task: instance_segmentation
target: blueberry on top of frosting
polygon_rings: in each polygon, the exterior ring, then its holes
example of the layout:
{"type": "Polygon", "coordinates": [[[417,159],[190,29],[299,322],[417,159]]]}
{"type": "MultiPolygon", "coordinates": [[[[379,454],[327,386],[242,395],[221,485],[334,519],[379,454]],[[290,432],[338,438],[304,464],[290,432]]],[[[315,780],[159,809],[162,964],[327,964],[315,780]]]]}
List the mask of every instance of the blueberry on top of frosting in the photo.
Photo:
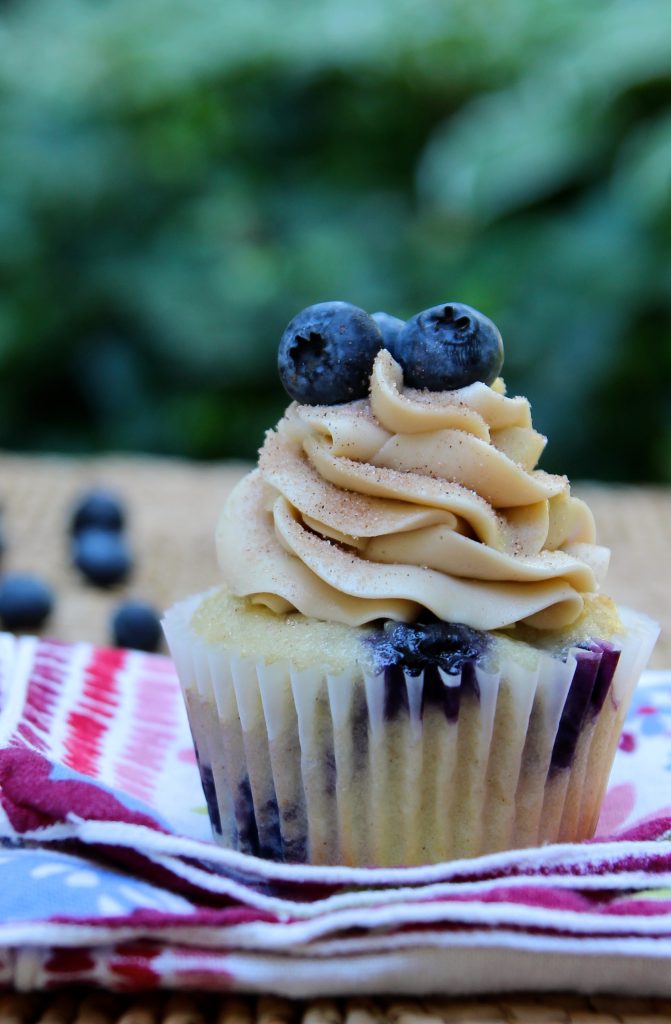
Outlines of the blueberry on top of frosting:
{"type": "Polygon", "coordinates": [[[496,325],[480,312],[465,304],[450,302],[422,311],[408,321],[398,334],[387,346],[395,360],[402,366],[405,386],[434,391],[457,390],[479,381],[490,386],[499,375],[503,364],[503,343],[496,325]]]}
{"type": "Polygon", "coordinates": [[[405,325],[405,321],[384,311],[380,311],[372,314],[372,318],[375,322],[380,330],[382,335],[384,347],[391,352],[396,343],[398,335],[405,325]]]}
{"type": "Polygon", "coordinates": [[[289,396],[302,404],[333,405],[365,397],[368,392],[368,383],[376,354],[383,345],[382,334],[372,317],[362,309],[346,302],[332,301],[313,305],[303,310],[292,319],[284,331],[279,345],[278,366],[281,381],[289,396]]]}
{"type": "Polygon", "coordinates": [[[444,303],[421,312],[406,322],[383,311],[370,315],[362,309],[342,300],[314,304],[301,311],[290,321],[281,338],[278,356],[279,375],[285,390],[297,403],[313,405],[335,405],[366,397],[375,355],[382,348],[387,349],[402,368],[406,387],[436,391],[458,390],[479,381],[490,386],[499,375],[503,362],[503,346],[501,336],[495,324],[480,312],[462,303],[444,303]]]}

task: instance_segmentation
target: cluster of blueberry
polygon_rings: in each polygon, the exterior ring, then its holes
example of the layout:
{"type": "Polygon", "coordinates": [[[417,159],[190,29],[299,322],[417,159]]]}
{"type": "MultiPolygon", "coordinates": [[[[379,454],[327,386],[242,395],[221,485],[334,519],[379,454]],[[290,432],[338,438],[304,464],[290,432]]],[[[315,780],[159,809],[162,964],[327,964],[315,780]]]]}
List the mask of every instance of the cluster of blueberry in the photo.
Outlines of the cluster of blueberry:
{"type": "MultiPolygon", "coordinates": [[[[70,523],[71,560],[90,584],[105,587],[121,582],[129,576],[133,567],[133,560],[124,535],[126,516],[123,505],[117,496],[105,489],[96,489],[84,495],[74,507],[70,523]]],[[[0,578],[0,624],[7,630],[37,630],[44,624],[53,610],[54,594],[48,585],[34,575],[11,573],[0,578]]],[[[127,600],[120,603],[113,612],[110,624],[111,641],[117,646],[149,651],[157,650],[162,635],[158,613],[149,604],[136,600],[127,600]]]]}
{"type": "Polygon", "coordinates": [[[456,302],[445,303],[420,312],[406,322],[384,312],[370,314],[350,303],[334,301],[309,306],[290,321],[281,338],[278,356],[279,375],[285,390],[296,401],[307,404],[333,405],[366,397],[374,359],[381,348],[386,348],[403,369],[405,385],[432,391],[456,390],[479,380],[490,385],[500,373],[503,362],[503,345],[500,333],[493,322],[472,307],[456,302]]]}
{"type": "MultiPolygon", "coordinates": [[[[132,556],[125,538],[126,513],[117,495],[103,489],[96,489],[83,497],[74,509],[71,522],[72,561],[90,583],[103,587],[123,582],[131,573],[133,566],[132,556]]],[[[118,646],[153,651],[158,648],[161,637],[160,620],[155,610],[144,602],[129,600],[119,605],[112,617],[111,632],[114,643],[118,646]]]]}

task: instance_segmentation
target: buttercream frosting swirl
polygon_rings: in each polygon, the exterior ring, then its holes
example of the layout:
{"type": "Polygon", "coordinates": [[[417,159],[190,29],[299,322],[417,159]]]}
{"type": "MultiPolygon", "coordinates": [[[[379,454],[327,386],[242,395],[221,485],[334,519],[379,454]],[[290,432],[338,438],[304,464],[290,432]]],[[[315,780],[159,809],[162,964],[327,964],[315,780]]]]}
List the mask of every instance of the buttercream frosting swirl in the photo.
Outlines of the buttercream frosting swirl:
{"type": "Polygon", "coordinates": [[[217,529],[218,558],[229,589],[279,613],[294,612],[357,626],[384,618],[413,622],[425,608],[440,618],[487,631],[523,622],[542,630],[566,628],[581,615],[586,595],[596,592],[608,566],[609,551],[595,543],[594,519],[585,503],[571,495],[568,479],[535,468],[547,440],[533,429],[529,403],[524,397],[507,397],[501,379],[490,386],[478,382],[456,391],[432,392],[404,388],[401,368],[385,349],[376,355],[368,398],[334,406],[291,405],[276,429],[267,433],[256,470],[245,476],[228,498],[217,529]]]}

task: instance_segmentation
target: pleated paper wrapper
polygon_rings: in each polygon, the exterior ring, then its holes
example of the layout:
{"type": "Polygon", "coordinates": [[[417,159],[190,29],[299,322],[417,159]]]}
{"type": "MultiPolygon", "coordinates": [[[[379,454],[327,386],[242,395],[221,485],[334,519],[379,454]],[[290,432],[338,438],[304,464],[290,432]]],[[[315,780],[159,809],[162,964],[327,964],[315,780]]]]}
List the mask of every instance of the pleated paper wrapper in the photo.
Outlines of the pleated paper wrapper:
{"type": "MultiPolygon", "coordinates": [[[[182,687],[215,839],[224,846],[279,861],[353,865],[413,865],[549,843],[578,841],[593,836],[629,700],[659,634],[656,622],[627,609],[619,609],[625,632],[607,642],[572,648],[564,659],[541,653],[533,670],[509,657],[496,674],[467,663],[458,675],[439,674],[445,690],[440,703],[430,699],[425,674],[396,673],[394,693],[385,674],[363,674],[359,668],[333,676],[317,667],[299,671],[287,660],[266,663],[206,641],[191,628],[191,617],[204,595],[197,595],[176,605],[165,615],[164,628],[182,687]]],[[[435,672],[430,695],[435,698],[435,672]]]]}

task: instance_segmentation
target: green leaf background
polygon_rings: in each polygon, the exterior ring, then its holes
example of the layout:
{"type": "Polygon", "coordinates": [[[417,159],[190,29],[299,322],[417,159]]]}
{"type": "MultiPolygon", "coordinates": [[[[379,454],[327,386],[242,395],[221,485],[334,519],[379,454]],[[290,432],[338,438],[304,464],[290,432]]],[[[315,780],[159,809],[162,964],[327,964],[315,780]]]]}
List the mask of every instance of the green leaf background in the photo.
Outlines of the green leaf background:
{"type": "Polygon", "coordinates": [[[0,446],[13,449],[70,451],[137,450],[204,458],[251,457],[286,403],[274,370],[277,340],[287,320],[308,303],[336,297],[405,317],[440,300],[462,300],[485,310],[503,329],[508,390],[529,394],[537,426],[551,438],[543,465],[575,477],[665,482],[671,480],[671,23],[668,0],[289,0],[180,0],[4,0],[0,12],[0,446]]]}

